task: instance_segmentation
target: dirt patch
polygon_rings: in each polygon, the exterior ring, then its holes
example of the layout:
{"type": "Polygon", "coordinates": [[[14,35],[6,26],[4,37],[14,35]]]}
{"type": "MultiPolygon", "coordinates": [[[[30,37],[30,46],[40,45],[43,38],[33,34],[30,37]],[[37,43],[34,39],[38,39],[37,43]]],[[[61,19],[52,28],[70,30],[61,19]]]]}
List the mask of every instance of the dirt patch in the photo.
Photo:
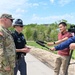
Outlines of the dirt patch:
{"type": "MultiPolygon", "coordinates": [[[[53,69],[54,65],[55,56],[56,58],[57,56],[58,55],[51,52],[41,49],[33,47],[34,46],[28,46],[32,48],[31,49],[30,54],[31,54],[37,58],[38,59],[49,67],[53,69]]],[[[69,74],[67,75],[75,75],[74,73],[75,69],[75,64],[73,64],[69,66],[68,72],[69,74]]],[[[75,60],[71,60],[71,62],[72,64],[75,60]]]]}

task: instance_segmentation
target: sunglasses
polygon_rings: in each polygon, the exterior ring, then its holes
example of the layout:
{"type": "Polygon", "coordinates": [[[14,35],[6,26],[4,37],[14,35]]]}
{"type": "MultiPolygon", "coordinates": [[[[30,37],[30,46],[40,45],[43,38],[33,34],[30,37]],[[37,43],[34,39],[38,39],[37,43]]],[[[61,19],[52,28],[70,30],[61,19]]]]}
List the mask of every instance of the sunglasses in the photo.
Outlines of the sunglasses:
{"type": "Polygon", "coordinates": [[[13,19],[10,19],[11,22],[13,22],[13,19]]]}
{"type": "Polygon", "coordinates": [[[24,26],[20,26],[18,27],[22,27],[24,26]]]}

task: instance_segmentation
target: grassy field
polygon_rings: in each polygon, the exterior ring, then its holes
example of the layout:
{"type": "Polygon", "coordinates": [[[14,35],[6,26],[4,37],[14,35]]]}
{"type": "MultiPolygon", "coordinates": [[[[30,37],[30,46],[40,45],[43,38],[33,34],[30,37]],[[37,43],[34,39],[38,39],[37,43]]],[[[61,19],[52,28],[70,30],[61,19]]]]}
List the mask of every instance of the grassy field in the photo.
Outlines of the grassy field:
{"type": "MultiPolygon", "coordinates": [[[[36,43],[37,42],[31,41],[27,41],[27,45],[34,46],[37,48],[39,48],[49,51],[49,50],[44,47],[41,46],[36,43]]],[[[72,56],[73,59],[75,59],[75,51],[74,49],[72,56]]],[[[54,53],[57,53],[55,50],[54,53]]]]}

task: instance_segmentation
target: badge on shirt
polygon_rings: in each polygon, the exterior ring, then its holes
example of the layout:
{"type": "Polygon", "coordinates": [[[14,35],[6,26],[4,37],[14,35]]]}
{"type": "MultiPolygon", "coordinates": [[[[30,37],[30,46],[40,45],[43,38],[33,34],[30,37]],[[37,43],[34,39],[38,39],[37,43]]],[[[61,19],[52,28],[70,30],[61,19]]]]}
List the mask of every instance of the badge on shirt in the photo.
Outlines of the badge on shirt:
{"type": "Polygon", "coordinates": [[[17,41],[18,42],[20,43],[21,41],[19,37],[17,41]]]}
{"type": "Polygon", "coordinates": [[[22,36],[22,40],[24,40],[24,36],[22,36]]]}

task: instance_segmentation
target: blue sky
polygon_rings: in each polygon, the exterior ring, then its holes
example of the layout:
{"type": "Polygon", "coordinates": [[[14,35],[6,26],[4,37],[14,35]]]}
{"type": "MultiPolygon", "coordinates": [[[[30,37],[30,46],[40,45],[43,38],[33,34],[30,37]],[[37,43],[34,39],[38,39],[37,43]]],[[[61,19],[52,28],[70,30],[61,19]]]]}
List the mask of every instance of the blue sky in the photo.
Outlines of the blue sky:
{"type": "Polygon", "coordinates": [[[26,24],[34,23],[41,24],[45,24],[57,22],[62,19],[64,19],[68,21],[70,23],[75,24],[75,0],[1,0],[0,3],[0,14],[5,13],[7,13],[12,14],[15,19],[19,18],[23,19],[25,25],[26,24]]]}

